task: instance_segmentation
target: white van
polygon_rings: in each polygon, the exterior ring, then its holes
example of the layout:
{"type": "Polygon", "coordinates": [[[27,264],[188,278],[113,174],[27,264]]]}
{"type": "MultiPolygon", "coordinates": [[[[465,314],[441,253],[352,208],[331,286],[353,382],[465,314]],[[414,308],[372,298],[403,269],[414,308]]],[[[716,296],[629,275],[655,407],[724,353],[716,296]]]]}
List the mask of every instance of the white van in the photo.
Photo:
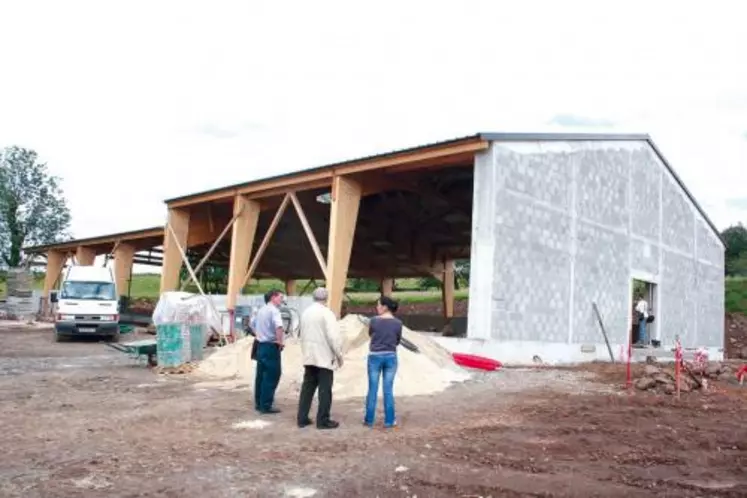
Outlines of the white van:
{"type": "Polygon", "coordinates": [[[119,334],[119,323],[118,294],[114,277],[110,268],[88,266],[73,266],[68,269],[59,291],[51,296],[51,301],[57,303],[57,309],[55,317],[55,338],[58,342],[63,338],[69,337],[92,336],[104,336],[108,339],[114,341],[118,340],[119,334]]]}

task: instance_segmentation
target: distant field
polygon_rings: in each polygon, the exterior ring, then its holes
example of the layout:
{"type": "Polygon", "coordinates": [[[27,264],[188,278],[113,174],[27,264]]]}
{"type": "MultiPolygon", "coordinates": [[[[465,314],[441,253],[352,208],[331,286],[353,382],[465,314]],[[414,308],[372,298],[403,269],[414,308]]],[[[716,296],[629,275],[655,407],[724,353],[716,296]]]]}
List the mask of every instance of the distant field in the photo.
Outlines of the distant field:
{"type": "MultiPolygon", "coordinates": [[[[396,281],[399,288],[413,289],[411,290],[395,291],[393,296],[405,303],[438,302],[441,298],[441,292],[437,290],[431,290],[423,291],[417,290],[417,279],[404,279],[396,281]]],[[[135,275],[132,281],[131,294],[134,298],[146,298],[155,299],[159,296],[160,280],[160,275],[135,275]]],[[[263,280],[247,286],[243,291],[248,294],[260,294],[276,288],[284,291],[284,283],[278,280],[263,280]]],[[[351,292],[347,293],[351,303],[356,304],[365,304],[375,301],[379,294],[378,292],[351,292]]],[[[467,289],[460,289],[455,292],[456,299],[467,298],[467,289]]],[[[299,292],[308,284],[308,280],[299,280],[296,285],[299,292]]],[[[188,291],[196,291],[196,288],[189,286],[188,291]]],[[[309,285],[309,289],[314,288],[309,285]]]]}
{"type": "MultiPolygon", "coordinates": [[[[726,278],[725,289],[725,303],[726,311],[747,314],[747,278],[743,277],[726,278]]],[[[408,290],[394,291],[394,296],[403,303],[419,303],[438,302],[442,296],[439,290],[417,290],[418,279],[402,279],[397,281],[397,287],[408,290]]],[[[157,299],[159,294],[160,276],[156,274],[139,274],[134,276],[131,286],[131,295],[135,298],[142,298],[157,299]]],[[[245,293],[263,293],[273,288],[284,289],[283,283],[278,280],[265,280],[253,283],[245,288],[245,293]]],[[[347,292],[351,304],[365,304],[373,302],[378,297],[378,292],[347,292]]],[[[456,299],[463,299],[467,297],[467,289],[460,289],[455,292],[456,299]]],[[[41,288],[43,284],[43,275],[37,274],[35,281],[35,288],[41,288]]],[[[0,279],[0,297],[5,297],[6,285],[4,280],[0,279]]],[[[308,281],[298,281],[297,285],[299,291],[304,288],[308,281]]],[[[190,291],[197,290],[190,287],[190,291]]]]}

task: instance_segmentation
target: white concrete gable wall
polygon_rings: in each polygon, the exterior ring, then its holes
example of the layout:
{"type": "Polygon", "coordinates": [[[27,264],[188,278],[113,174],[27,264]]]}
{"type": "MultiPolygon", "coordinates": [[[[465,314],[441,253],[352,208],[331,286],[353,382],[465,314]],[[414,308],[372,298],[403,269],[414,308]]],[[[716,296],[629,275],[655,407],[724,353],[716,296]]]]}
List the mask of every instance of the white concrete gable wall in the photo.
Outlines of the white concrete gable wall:
{"type": "Polygon", "coordinates": [[[724,246],[647,141],[551,141],[495,142],[475,159],[475,174],[471,278],[467,339],[439,338],[441,343],[453,350],[484,354],[508,363],[531,363],[535,356],[550,364],[610,358],[592,308],[592,301],[598,304],[616,357],[626,348],[631,322],[631,282],[634,277],[658,284],[658,304],[651,334],[667,347],[673,344],[678,334],[685,347],[708,347],[716,358],[723,348],[724,304],[724,246]]]}

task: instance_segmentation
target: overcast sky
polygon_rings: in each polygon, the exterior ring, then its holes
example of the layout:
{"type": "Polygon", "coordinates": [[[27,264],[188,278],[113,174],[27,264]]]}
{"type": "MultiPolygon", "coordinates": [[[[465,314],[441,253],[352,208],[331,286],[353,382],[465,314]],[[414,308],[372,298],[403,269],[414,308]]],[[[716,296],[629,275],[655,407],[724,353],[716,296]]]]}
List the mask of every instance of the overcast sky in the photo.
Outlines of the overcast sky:
{"type": "Polygon", "coordinates": [[[747,47],[746,10],[736,2],[590,1],[374,1],[131,1],[125,2],[4,0],[0,5],[0,145],[15,144],[36,149],[53,173],[61,177],[73,218],[73,236],[85,237],[164,224],[166,198],[349,158],[484,131],[630,131],[650,133],[719,228],[747,218],[747,47]]]}

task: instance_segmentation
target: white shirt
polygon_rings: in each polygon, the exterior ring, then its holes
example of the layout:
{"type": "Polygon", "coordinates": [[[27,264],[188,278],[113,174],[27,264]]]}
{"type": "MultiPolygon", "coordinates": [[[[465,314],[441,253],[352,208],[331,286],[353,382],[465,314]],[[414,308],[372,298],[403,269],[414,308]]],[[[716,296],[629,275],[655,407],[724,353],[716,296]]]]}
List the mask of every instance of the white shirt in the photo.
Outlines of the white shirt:
{"type": "Polygon", "coordinates": [[[259,310],[254,320],[253,326],[258,342],[276,342],[276,330],[283,327],[282,317],[278,308],[271,303],[268,303],[259,310]]]}
{"type": "Polygon", "coordinates": [[[636,305],[635,310],[639,313],[641,313],[644,317],[644,319],[648,318],[649,314],[648,313],[648,304],[644,299],[640,299],[636,305]]]}
{"type": "Polygon", "coordinates": [[[300,321],[300,340],[304,365],[313,366],[329,369],[334,369],[341,366],[343,362],[343,356],[342,352],[343,340],[337,320],[334,314],[328,307],[318,303],[313,303],[302,313],[300,321]]]}

